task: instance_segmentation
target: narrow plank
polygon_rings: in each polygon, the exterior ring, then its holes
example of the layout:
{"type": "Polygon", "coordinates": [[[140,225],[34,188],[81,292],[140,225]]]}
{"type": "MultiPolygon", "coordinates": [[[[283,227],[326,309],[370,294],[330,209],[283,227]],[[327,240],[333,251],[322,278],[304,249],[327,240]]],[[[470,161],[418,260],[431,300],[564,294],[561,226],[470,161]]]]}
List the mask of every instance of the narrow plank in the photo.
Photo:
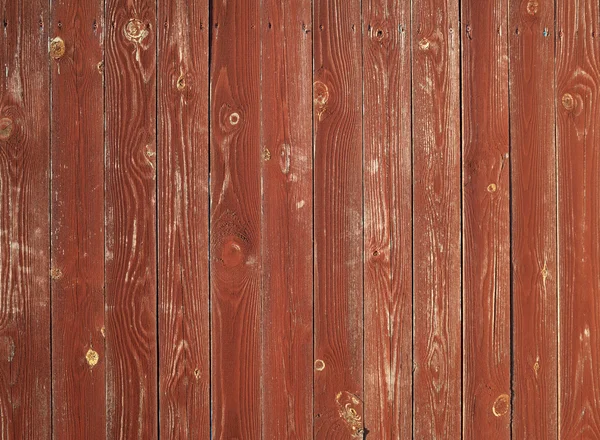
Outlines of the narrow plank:
{"type": "Polygon", "coordinates": [[[366,354],[364,359],[365,395],[365,423],[371,436],[383,439],[412,438],[412,218],[411,87],[410,39],[411,31],[410,1],[368,0],[363,2],[364,144],[364,332],[366,354]]]}
{"type": "Polygon", "coordinates": [[[511,0],[509,4],[510,104],[511,175],[512,261],[513,361],[512,432],[513,438],[555,438],[557,434],[557,397],[556,228],[555,142],[554,135],[554,1],[537,1],[511,0]]]}
{"type": "Polygon", "coordinates": [[[262,149],[260,145],[260,25],[259,4],[255,2],[215,2],[212,6],[211,108],[210,114],[211,140],[210,166],[211,178],[210,197],[211,341],[212,436],[216,439],[261,439],[261,366],[260,337],[261,295],[261,167],[262,149]]]}
{"type": "Polygon", "coordinates": [[[413,223],[414,328],[414,438],[461,438],[461,304],[460,137],[459,74],[460,52],[458,2],[454,0],[435,1],[429,0],[413,0],[413,6],[412,81],[413,111],[413,223]]]}
{"type": "Polygon", "coordinates": [[[192,2],[174,0],[158,2],[158,74],[158,198],[160,206],[158,211],[159,323],[159,371],[160,437],[166,439],[199,437],[210,438],[210,407],[209,396],[210,378],[209,343],[208,228],[208,0],[192,2]]]}
{"type": "Polygon", "coordinates": [[[262,342],[262,419],[263,439],[307,439],[312,437],[313,305],[312,190],[312,61],[311,2],[307,0],[295,1],[265,0],[262,5],[261,22],[261,94],[262,110],[261,114],[263,155],[262,168],[262,342]]]}
{"type": "Polygon", "coordinates": [[[314,309],[315,322],[314,349],[314,397],[315,437],[319,439],[347,438],[351,435],[360,436],[364,429],[363,398],[363,336],[362,213],[362,41],[361,4],[356,0],[318,0],[313,3],[313,61],[314,179],[314,240],[315,276],[314,309]]]}
{"type": "Polygon", "coordinates": [[[463,439],[510,439],[511,349],[510,276],[510,226],[508,68],[508,3],[503,0],[467,0],[462,3],[462,22],[464,27],[462,35],[463,171],[463,390],[463,439]]]}
{"type": "Polygon", "coordinates": [[[75,438],[98,439],[105,438],[105,365],[103,329],[104,325],[104,147],[103,64],[104,2],[96,0],[75,1],[66,0],[53,3],[51,22],[51,138],[52,180],[51,229],[52,330],[53,438],[75,438]]]}
{"type": "Polygon", "coordinates": [[[559,439],[600,438],[600,304],[600,285],[598,275],[600,264],[600,183],[599,179],[600,159],[598,148],[600,144],[600,107],[598,100],[600,89],[600,6],[597,1],[587,0],[576,2],[560,0],[557,5],[556,118],[557,127],[559,258],[559,382],[559,439]]]}
{"type": "Polygon", "coordinates": [[[3,25],[0,41],[0,62],[2,69],[0,84],[0,437],[4,439],[49,439],[51,434],[50,304],[49,264],[50,260],[49,220],[49,77],[48,40],[49,2],[35,0],[26,2],[0,1],[3,25]]]}
{"type": "Polygon", "coordinates": [[[157,437],[157,395],[156,238],[156,167],[155,163],[156,145],[156,3],[149,0],[107,0],[106,5],[105,71],[106,127],[105,190],[105,235],[106,323],[107,437],[111,439],[152,439],[157,437]]]}

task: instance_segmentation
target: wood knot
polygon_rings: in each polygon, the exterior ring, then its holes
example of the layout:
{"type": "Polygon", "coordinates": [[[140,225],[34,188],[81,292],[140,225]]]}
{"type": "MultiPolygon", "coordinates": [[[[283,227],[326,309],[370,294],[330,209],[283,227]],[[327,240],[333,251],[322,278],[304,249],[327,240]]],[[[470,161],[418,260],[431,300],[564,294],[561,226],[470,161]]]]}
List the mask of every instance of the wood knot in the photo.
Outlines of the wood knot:
{"type": "Polygon", "coordinates": [[[319,359],[318,358],[315,362],[315,369],[318,371],[323,371],[325,368],[325,364],[323,360],[319,359]]]}
{"type": "Polygon", "coordinates": [[[487,188],[487,191],[491,193],[495,192],[497,189],[497,185],[494,183],[490,183],[487,188]]]}
{"type": "Polygon", "coordinates": [[[268,148],[264,148],[263,153],[263,160],[265,161],[269,161],[271,158],[271,153],[269,149],[268,148]]]}
{"type": "Polygon", "coordinates": [[[232,238],[225,242],[222,248],[221,255],[221,260],[225,266],[230,268],[238,266],[245,261],[245,253],[240,244],[236,239],[232,238]]]}
{"type": "Polygon", "coordinates": [[[93,350],[94,349],[90,347],[86,354],[86,360],[90,369],[93,369],[98,362],[99,360],[99,356],[97,352],[93,350]]]}
{"type": "Polygon", "coordinates": [[[329,89],[327,85],[320,81],[315,81],[313,85],[313,98],[315,105],[315,110],[319,121],[323,120],[323,115],[327,112],[327,104],[329,100],[330,96],[329,89]]]}
{"type": "Polygon", "coordinates": [[[57,60],[61,58],[65,53],[65,44],[61,37],[56,37],[50,41],[50,55],[53,59],[57,60]]]}
{"type": "Polygon", "coordinates": [[[426,38],[424,38],[419,41],[419,46],[421,50],[425,50],[429,49],[430,45],[430,43],[428,39],[426,38]]]}
{"type": "Polygon", "coordinates": [[[129,20],[125,26],[124,33],[127,39],[131,41],[135,42],[139,44],[148,36],[149,32],[148,30],[141,20],[135,18],[129,20]]]}
{"type": "Polygon", "coordinates": [[[233,126],[237,125],[238,124],[240,120],[240,116],[238,113],[234,112],[230,114],[229,119],[229,123],[233,126]]]}
{"type": "Polygon", "coordinates": [[[338,407],[338,412],[340,417],[345,423],[353,437],[364,437],[365,430],[363,425],[362,416],[362,402],[356,395],[346,391],[342,392],[337,392],[335,401],[338,407]]]}
{"type": "Polygon", "coordinates": [[[177,89],[181,92],[182,91],[186,88],[185,76],[182,72],[177,80],[176,85],[177,89]]]}
{"type": "Polygon", "coordinates": [[[510,396],[507,394],[502,394],[497,397],[493,405],[492,410],[495,417],[500,417],[504,415],[508,412],[510,405],[510,396]]]}
{"type": "Polygon", "coordinates": [[[5,141],[9,139],[12,133],[13,129],[13,123],[12,119],[5,117],[0,119],[0,140],[5,141]]]}
{"type": "Polygon", "coordinates": [[[569,111],[573,110],[575,106],[575,101],[572,95],[568,93],[565,93],[562,97],[562,104],[565,109],[569,111]]]}
{"type": "Polygon", "coordinates": [[[528,14],[533,16],[536,15],[539,9],[539,3],[536,1],[529,1],[526,7],[526,9],[528,14]]]}
{"type": "Polygon", "coordinates": [[[54,280],[60,279],[62,277],[62,273],[61,270],[57,268],[53,268],[50,272],[51,278],[54,280]]]}

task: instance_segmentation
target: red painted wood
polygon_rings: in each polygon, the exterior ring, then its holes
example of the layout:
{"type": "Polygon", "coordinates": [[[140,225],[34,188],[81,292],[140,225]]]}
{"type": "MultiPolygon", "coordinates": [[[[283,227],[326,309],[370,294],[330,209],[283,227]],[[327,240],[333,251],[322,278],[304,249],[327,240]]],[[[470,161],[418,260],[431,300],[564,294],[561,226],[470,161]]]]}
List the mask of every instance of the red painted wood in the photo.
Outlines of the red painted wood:
{"type": "Polygon", "coordinates": [[[214,439],[261,439],[261,354],[260,350],[261,300],[261,164],[263,149],[260,145],[260,29],[259,4],[252,2],[214,2],[212,8],[211,123],[210,246],[211,293],[211,348],[212,434],[214,439]]]}
{"type": "Polygon", "coordinates": [[[508,22],[506,2],[493,0],[470,0],[462,3],[462,77],[463,153],[462,157],[463,189],[463,439],[495,438],[510,439],[511,352],[510,269],[510,225],[508,77],[508,22]]]}
{"type": "Polygon", "coordinates": [[[559,407],[559,439],[600,438],[600,379],[598,375],[600,359],[600,310],[598,272],[600,261],[600,248],[598,244],[600,228],[600,190],[598,178],[600,163],[597,152],[600,141],[600,107],[598,103],[600,88],[600,40],[598,36],[600,25],[600,4],[596,1],[571,2],[562,0],[557,2],[556,47],[556,109],[558,190],[559,310],[559,383],[558,387],[559,407]]]}
{"type": "Polygon", "coordinates": [[[157,29],[155,2],[147,0],[126,1],[120,0],[108,0],[106,4],[105,71],[105,130],[106,136],[105,181],[106,201],[105,205],[106,325],[107,435],[110,439],[152,439],[157,437],[157,330],[156,227],[156,36],[157,29]]]}
{"type": "Polygon", "coordinates": [[[460,221],[460,131],[459,80],[460,54],[458,1],[433,2],[425,0],[414,0],[412,9],[413,95],[413,184],[414,198],[413,211],[414,251],[414,438],[461,438],[461,322],[461,283],[460,268],[461,250],[460,221]]]}
{"type": "Polygon", "coordinates": [[[52,174],[51,232],[52,248],[51,274],[52,286],[52,304],[53,438],[105,439],[105,395],[104,304],[104,97],[103,73],[104,3],[96,0],[77,2],[69,0],[55,3],[52,11],[50,60],[52,109],[51,142],[52,174]]]}
{"type": "Polygon", "coordinates": [[[361,14],[360,1],[332,1],[318,0],[313,3],[313,53],[314,79],[313,88],[314,164],[314,232],[315,284],[314,301],[315,333],[314,396],[315,438],[324,439],[347,438],[360,435],[363,429],[363,337],[362,322],[363,302],[362,249],[363,245],[362,214],[362,107],[361,14]]]}
{"type": "Polygon", "coordinates": [[[158,28],[158,184],[159,208],[158,212],[159,316],[159,366],[160,438],[210,438],[210,369],[208,255],[208,38],[208,1],[189,2],[174,0],[159,3],[157,22],[164,24],[158,28]]]}
{"type": "Polygon", "coordinates": [[[17,2],[1,1],[0,6],[3,23],[0,40],[0,169],[0,437],[8,439],[50,439],[51,433],[50,308],[49,264],[50,260],[49,235],[49,126],[48,3],[39,1],[17,2]]]}
{"type": "Polygon", "coordinates": [[[370,0],[363,2],[364,142],[364,300],[365,356],[364,363],[365,397],[365,424],[371,436],[383,439],[411,438],[412,434],[412,206],[411,119],[411,79],[410,50],[411,32],[410,1],[370,0]]]}
{"type": "Polygon", "coordinates": [[[514,0],[509,2],[510,101],[512,246],[513,332],[513,421],[512,430],[513,438],[555,438],[557,433],[557,325],[556,305],[557,301],[556,280],[556,194],[554,122],[554,39],[553,35],[554,1],[527,2],[514,0]]]}
{"type": "Polygon", "coordinates": [[[261,55],[262,197],[262,322],[262,421],[263,439],[305,439],[312,437],[313,346],[313,273],[312,222],[313,209],[312,184],[312,58],[311,1],[290,1],[268,0],[263,3],[261,18],[261,55]]]}

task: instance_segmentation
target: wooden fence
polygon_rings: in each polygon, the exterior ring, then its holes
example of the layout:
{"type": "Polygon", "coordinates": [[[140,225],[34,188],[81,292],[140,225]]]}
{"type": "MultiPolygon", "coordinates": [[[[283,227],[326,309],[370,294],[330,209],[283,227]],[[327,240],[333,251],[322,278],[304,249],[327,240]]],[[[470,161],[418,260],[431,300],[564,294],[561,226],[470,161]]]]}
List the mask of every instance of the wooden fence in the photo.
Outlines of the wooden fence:
{"type": "Polygon", "coordinates": [[[595,0],[0,0],[3,23],[0,39],[0,439],[351,439],[600,439],[600,3],[595,0]]]}

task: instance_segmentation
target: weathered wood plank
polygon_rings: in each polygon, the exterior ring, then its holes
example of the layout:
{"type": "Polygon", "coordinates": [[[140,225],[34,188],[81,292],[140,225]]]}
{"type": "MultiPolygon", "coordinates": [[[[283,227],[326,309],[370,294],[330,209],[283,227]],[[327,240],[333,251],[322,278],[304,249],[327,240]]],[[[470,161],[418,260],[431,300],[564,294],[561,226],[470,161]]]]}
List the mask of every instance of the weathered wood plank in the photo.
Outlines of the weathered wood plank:
{"type": "Polygon", "coordinates": [[[208,0],[193,2],[174,0],[158,2],[158,74],[158,198],[160,207],[158,211],[159,351],[159,369],[160,437],[167,439],[199,437],[210,438],[210,404],[209,400],[210,372],[208,257],[208,39],[208,0]]]}
{"type": "Polygon", "coordinates": [[[363,304],[362,247],[362,114],[361,5],[359,1],[318,0],[313,3],[314,51],[313,117],[314,121],[314,214],[315,290],[314,297],[315,335],[314,410],[316,439],[347,438],[351,435],[359,436],[363,429],[363,339],[362,322],[363,304]]]}
{"type": "Polygon", "coordinates": [[[413,197],[414,259],[413,263],[414,287],[414,438],[461,438],[461,301],[460,174],[460,131],[459,80],[460,54],[458,2],[454,0],[435,1],[429,0],[414,0],[412,21],[413,81],[413,197]]]}
{"type": "Polygon", "coordinates": [[[600,26],[600,6],[598,1],[582,0],[578,2],[559,0],[557,4],[556,67],[557,149],[558,173],[559,277],[559,385],[559,439],[600,438],[600,306],[600,285],[598,275],[600,263],[600,157],[597,152],[600,145],[600,40],[598,34],[600,26]]]}
{"type": "Polygon", "coordinates": [[[510,439],[511,350],[510,275],[510,226],[508,70],[508,29],[507,2],[500,0],[468,0],[462,2],[462,42],[463,164],[463,426],[463,437],[467,439],[510,439]]]}
{"type": "Polygon", "coordinates": [[[555,438],[557,433],[557,394],[556,237],[556,208],[554,110],[554,1],[537,1],[510,0],[509,5],[510,100],[511,178],[512,241],[513,353],[513,394],[512,405],[513,423],[512,430],[513,438],[555,438]]]}
{"type": "Polygon", "coordinates": [[[156,3],[149,0],[107,0],[106,5],[105,73],[106,127],[105,187],[106,191],[105,217],[106,249],[105,264],[106,292],[106,316],[107,436],[111,439],[152,439],[157,437],[157,395],[156,272],[156,163],[156,40],[157,24],[155,20],[156,3]]]}
{"type": "Polygon", "coordinates": [[[382,439],[412,438],[412,228],[411,73],[410,55],[411,29],[410,1],[369,0],[363,2],[364,142],[364,304],[365,351],[364,369],[365,385],[365,424],[371,436],[382,439]]]}
{"type": "Polygon", "coordinates": [[[4,439],[49,439],[51,435],[51,377],[50,360],[49,209],[49,77],[48,40],[49,2],[33,0],[25,2],[0,1],[3,24],[0,40],[0,64],[2,68],[0,83],[0,437],[4,439]]]}
{"type": "Polygon", "coordinates": [[[105,439],[105,395],[104,310],[104,109],[103,64],[104,2],[97,0],[64,0],[53,3],[51,22],[51,87],[52,116],[51,133],[52,185],[51,236],[52,317],[53,425],[53,438],[105,439]]]}
{"type": "Polygon", "coordinates": [[[212,339],[212,434],[214,439],[261,439],[261,354],[260,350],[261,284],[261,164],[262,158],[260,112],[260,28],[259,4],[255,2],[214,2],[212,11],[211,122],[211,176],[210,247],[212,339]]]}
{"type": "Polygon", "coordinates": [[[261,22],[261,94],[262,110],[261,114],[263,158],[262,165],[262,304],[262,416],[263,439],[306,439],[312,437],[313,345],[313,306],[312,187],[312,60],[311,1],[265,0],[262,5],[261,22]]]}

